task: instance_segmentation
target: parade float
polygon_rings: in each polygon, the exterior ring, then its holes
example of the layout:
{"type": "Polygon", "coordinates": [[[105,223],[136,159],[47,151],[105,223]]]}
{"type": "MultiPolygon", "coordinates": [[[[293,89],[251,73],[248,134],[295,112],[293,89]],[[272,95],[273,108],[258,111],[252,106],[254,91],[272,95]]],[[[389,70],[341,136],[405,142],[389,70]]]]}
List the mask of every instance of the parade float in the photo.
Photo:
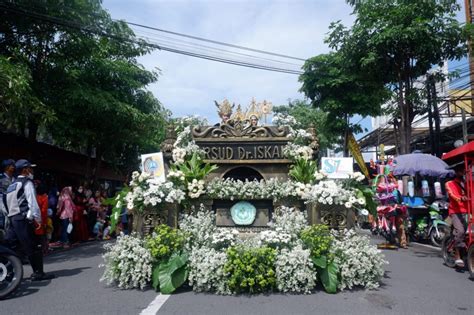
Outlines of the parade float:
{"type": "Polygon", "coordinates": [[[360,173],[352,173],[342,180],[329,179],[318,170],[315,158],[318,148],[317,139],[314,129],[304,130],[298,128],[298,122],[289,116],[275,114],[271,125],[259,125],[259,120],[270,112],[270,104],[252,101],[245,111],[225,100],[216,104],[222,121],[212,126],[195,117],[179,119],[168,132],[168,136],[162,147],[164,176],[152,176],[160,168],[159,161],[144,161],[144,172],[133,174],[129,187],[117,196],[113,217],[120,213],[124,205],[133,216],[135,234],[118,237],[117,241],[106,245],[103,280],[122,288],[144,288],[150,284],[159,291],[167,295],[186,283],[196,292],[213,292],[221,294],[276,292],[310,293],[319,285],[330,293],[359,286],[367,288],[375,288],[383,275],[384,258],[366,236],[360,236],[352,229],[357,213],[373,203],[370,189],[360,183],[365,177],[360,173]]]}

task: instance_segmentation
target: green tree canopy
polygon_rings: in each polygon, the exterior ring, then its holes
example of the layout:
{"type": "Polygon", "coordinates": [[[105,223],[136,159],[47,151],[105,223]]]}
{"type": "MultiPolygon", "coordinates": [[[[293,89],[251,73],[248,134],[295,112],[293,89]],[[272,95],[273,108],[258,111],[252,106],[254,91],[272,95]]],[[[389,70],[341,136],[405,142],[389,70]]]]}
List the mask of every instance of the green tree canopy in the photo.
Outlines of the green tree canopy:
{"type": "Polygon", "coordinates": [[[342,55],[345,61],[355,73],[381,83],[394,92],[399,115],[400,131],[400,153],[405,154],[410,152],[411,124],[421,105],[422,96],[415,83],[435,65],[441,65],[448,60],[462,58],[467,52],[466,38],[470,30],[469,26],[462,26],[456,19],[455,13],[461,8],[456,0],[427,0],[423,1],[401,0],[375,0],[357,1],[351,0],[347,3],[353,6],[353,14],[357,17],[351,28],[346,28],[340,22],[332,23],[327,41],[332,48],[342,55]]]}
{"type": "Polygon", "coordinates": [[[280,113],[290,115],[294,117],[298,123],[298,128],[307,129],[311,127],[314,127],[316,131],[319,143],[319,150],[322,152],[329,148],[330,149],[334,149],[334,144],[341,143],[341,137],[340,130],[333,122],[328,120],[328,113],[318,108],[313,107],[308,102],[300,100],[292,100],[286,105],[282,105],[273,107],[273,111],[276,113],[280,113]]]}
{"type": "MultiPolygon", "coordinates": [[[[35,139],[40,126],[53,136],[56,143],[69,148],[87,148],[90,154],[95,147],[99,163],[102,157],[118,166],[135,167],[139,153],[157,150],[163,137],[167,113],[156,98],[145,87],[158,79],[158,72],[145,70],[138,62],[136,58],[150,52],[150,47],[136,38],[133,32],[124,22],[114,21],[102,7],[100,0],[48,1],[34,2],[20,0],[0,5],[0,13],[5,19],[0,19],[0,55],[14,59],[18,69],[24,69],[24,79],[33,99],[46,110],[33,112],[29,109],[17,115],[13,123],[20,132],[26,124],[30,138],[35,139]],[[28,122],[22,126],[21,121],[28,122]]],[[[7,123],[2,117],[1,125],[7,123]]]]}

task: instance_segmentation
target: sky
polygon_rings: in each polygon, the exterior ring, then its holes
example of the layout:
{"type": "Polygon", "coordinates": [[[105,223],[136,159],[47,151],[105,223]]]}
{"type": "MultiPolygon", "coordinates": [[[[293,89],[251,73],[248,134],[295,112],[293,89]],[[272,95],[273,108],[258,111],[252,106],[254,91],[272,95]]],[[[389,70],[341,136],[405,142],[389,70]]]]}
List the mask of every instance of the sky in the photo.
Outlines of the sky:
{"type": "MultiPolygon", "coordinates": [[[[114,18],[167,30],[247,47],[298,57],[305,59],[329,51],[324,41],[331,22],[340,20],[349,27],[354,20],[349,5],[343,0],[303,0],[271,1],[257,0],[249,1],[239,0],[202,1],[168,0],[104,0],[103,5],[114,18]]],[[[148,70],[159,69],[160,75],[158,82],[148,87],[165,107],[171,111],[174,117],[189,115],[197,115],[205,117],[212,123],[219,121],[213,100],[221,101],[225,98],[245,108],[253,97],[259,102],[266,100],[276,105],[287,104],[290,99],[303,99],[304,95],[298,91],[301,85],[298,81],[298,75],[273,72],[247,68],[194,58],[165,51],[156,50],[151,53],[138,59],[148,70]]],[[[179,38],[168,34],[147,30],[134,28],[138,34],[160,39],[164,43],[179,38]]],[[[356,116],[352,122],[361,121],[362,127],[371,129],[370,118],[362,119],[356,116]]],[[[300,65],[303,61],[285,60],[300,65]]],[[[458,17],[464,19],[463,10],[458,17]]],[[[286,65],[294,69],[299,67],[286,65]]],[[[269,55],[264,57],[274,59],[269,55]]]]}
{"type": "MultiPolygon", "coordinates": [[[[342,0],[243,1],[186,1],[182,0],[168,1],[146,0],[105,0],[103,5],[115,19],[121,19],[163,29],[272,52],[303,58],[307,58],[329,51],[324,41],[330,22],[338,20],[351,23],[350,7],[342,0]]],[[[204,60],[163,51],[156,51],[138,60],[148,69],[160,68],[161,73],[158,82],[148,87],[154,94],[175,117],[194,114],[207,117],[210,122],[218,121],[214,100],[221,101],[225,98],[245,108],[254,96],[257,102],[267,100],[276,105],[287,104],[289,99],[304,99],[303,95],[298,92],[300,85],[297,75],[258,70],[204,60]]],[[[300,64],[304,62],[286,60],[300,64]]]]}

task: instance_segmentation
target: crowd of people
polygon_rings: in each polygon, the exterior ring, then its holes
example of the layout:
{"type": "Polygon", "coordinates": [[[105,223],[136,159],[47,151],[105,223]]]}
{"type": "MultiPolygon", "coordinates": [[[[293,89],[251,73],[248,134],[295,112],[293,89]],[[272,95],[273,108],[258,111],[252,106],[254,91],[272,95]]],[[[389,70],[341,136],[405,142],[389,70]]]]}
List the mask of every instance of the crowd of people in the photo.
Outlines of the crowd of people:
{"type": "MultiPolygon", "coordinates": [[[[112,194],[102,186],[93,191],[86,185],[76,186],[67,186],[59,190],[56,186],[51,184],[47,185],[45,180],[38,178],[34,178],[31,174],[30,179],[34,186],[36,201],[41,216],[40,220],[34,220],[35,227],[34,232],[41,246],[43,254],[47,255],[49,251],[60,248],[67,249],[80,243],[97,240],[107,240],[119,232],[128,233],[128,217],[124,210],[115,231],[111,231],[110,221],[111,207],[105,203],[112,194]]],[[[0,177],[0,194],[5,195],[9,186],[16,181],[20,176],[14,160],[9,159],[2,162],[3,173],[0,177]]],[[[0,218],[0,224],[6,229],[8,214],[4,213],[0,218]]]]}

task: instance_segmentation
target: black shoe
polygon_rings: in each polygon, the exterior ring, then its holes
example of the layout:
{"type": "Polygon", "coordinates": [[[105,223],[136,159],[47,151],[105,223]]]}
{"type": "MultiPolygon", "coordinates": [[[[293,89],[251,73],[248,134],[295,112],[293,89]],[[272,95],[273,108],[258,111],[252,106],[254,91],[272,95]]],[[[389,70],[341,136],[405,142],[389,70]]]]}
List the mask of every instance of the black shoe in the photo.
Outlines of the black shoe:
{"type": "Polygon", "coordinates": [[[55,276],[54,274],[38,273],[33,273],[31,277],[31,280],[34,281],[41,281],[50,280],[55,278],[55,276]]]}

